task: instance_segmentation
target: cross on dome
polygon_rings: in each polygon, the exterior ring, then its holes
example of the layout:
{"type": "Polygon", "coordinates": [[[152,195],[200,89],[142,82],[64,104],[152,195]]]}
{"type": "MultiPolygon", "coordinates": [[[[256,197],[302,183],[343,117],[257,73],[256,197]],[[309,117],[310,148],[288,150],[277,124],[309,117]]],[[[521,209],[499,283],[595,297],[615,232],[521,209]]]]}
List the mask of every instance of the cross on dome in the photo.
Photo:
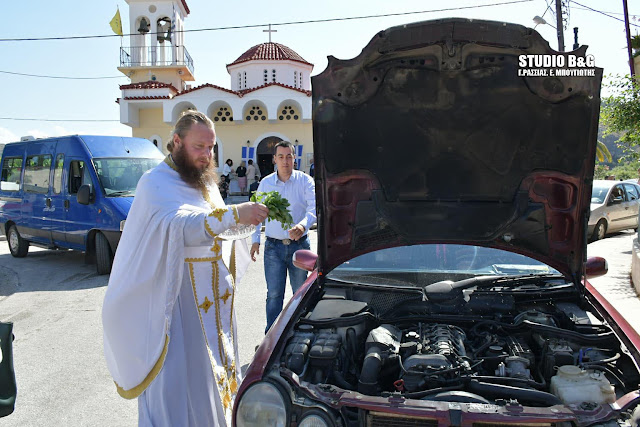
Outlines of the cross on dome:
{"type": "Polygon", "coordinates": [[[271,43],[272,42],[271,37],[271,33],[276,32],[278,31],[276,30],[272,30],[271,28],[271,24],[268,25],[268,30],[263,30],[263,32],[267,32],[269,35],[269,43],[271,43]]]}

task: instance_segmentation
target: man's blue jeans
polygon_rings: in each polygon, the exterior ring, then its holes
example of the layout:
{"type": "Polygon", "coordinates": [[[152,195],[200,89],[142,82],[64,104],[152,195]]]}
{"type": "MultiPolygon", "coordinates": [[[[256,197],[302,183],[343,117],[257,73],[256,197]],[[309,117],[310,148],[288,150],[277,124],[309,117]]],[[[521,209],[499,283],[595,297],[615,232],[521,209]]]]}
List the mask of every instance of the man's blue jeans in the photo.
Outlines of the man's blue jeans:
{"type": "Polygon", "coordinates": [[[308,236],[305,236],[298,241],[292,241],[288,246],[279,241],[275,242],[270,240],[266,240],[264,254],[264,268],[267,285],[266,314],[267,320],[266,333],[282,310],[286,282],[287,270],[289,274],[289,280],[294,294],[297,291],[307,278],[307,271],[298,268],[293,265],[292,260],[294,252],[300,249],[310,249],[310,244],[308,236]]]}

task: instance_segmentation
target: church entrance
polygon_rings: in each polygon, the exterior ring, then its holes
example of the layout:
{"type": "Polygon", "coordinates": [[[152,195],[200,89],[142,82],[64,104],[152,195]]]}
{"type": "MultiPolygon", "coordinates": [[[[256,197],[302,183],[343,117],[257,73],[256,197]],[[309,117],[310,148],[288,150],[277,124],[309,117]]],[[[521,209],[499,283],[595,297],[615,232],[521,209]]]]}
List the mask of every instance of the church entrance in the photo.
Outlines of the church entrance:
{"type": "Polygon", "coordinates": [[[274,172],[273,156],[274,152],[275,146],[278,142],[282,141],[282,139],[278,137],[272,136],[264,139],[260,142],[257,148],[257,161],[261,176],[262,177],[274,172]]]}

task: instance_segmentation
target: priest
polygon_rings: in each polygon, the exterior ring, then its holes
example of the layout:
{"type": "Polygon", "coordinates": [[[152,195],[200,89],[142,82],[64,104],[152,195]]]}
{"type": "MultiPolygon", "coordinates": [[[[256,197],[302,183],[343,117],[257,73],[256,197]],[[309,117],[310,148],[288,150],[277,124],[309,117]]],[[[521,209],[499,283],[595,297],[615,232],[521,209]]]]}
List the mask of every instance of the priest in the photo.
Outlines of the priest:
{"type": "Polygon", "coordinates": [[[213,155],[215,132],[211,120],[199,111],[187,111],[178,120],[167,147],[170,153],[163,162],[140,179],[115,257],[102,311],[105,359],[119,394],[128,399],[138,398],[139,426],[214,426],[230,424],[232,405],[241,379],[238,352],[234,303],[235,287],[250,260],[245,240],[228,240],[229,231],[238,231],[244,225],[258,225],[267,218],[268,210],[264,205],[252,202],[226,206],[218,190],[213,155]]]}

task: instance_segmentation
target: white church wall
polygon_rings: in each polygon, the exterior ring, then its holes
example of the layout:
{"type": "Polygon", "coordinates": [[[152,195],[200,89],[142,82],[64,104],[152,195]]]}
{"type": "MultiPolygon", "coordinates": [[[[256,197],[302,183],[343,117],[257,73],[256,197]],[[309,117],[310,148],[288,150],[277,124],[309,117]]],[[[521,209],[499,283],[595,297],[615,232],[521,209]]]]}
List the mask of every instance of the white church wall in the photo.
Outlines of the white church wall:
{"type": "Polygon", "coordinates": [[[256,88],[265,84],[274,82],[275,75],[275,82],[294,87],[302,88],[309,91],[310,85],[310,73],[313,67],[294,61],[262,61],[255,60],[241,63],[228,68],[231,80],[231,87],[234,91],[256,88]],[[298,73],[302,73],[301,87],[298,73]],[[295,76],[299,81],[294,81],[295,76]],[[265,69],[267,73],[265,81],[265,69]],[[238,73],[240,73],[240,79],[238,79],[238,73]],[[246,72],[246,81],[244,74],[246,72]]]}

